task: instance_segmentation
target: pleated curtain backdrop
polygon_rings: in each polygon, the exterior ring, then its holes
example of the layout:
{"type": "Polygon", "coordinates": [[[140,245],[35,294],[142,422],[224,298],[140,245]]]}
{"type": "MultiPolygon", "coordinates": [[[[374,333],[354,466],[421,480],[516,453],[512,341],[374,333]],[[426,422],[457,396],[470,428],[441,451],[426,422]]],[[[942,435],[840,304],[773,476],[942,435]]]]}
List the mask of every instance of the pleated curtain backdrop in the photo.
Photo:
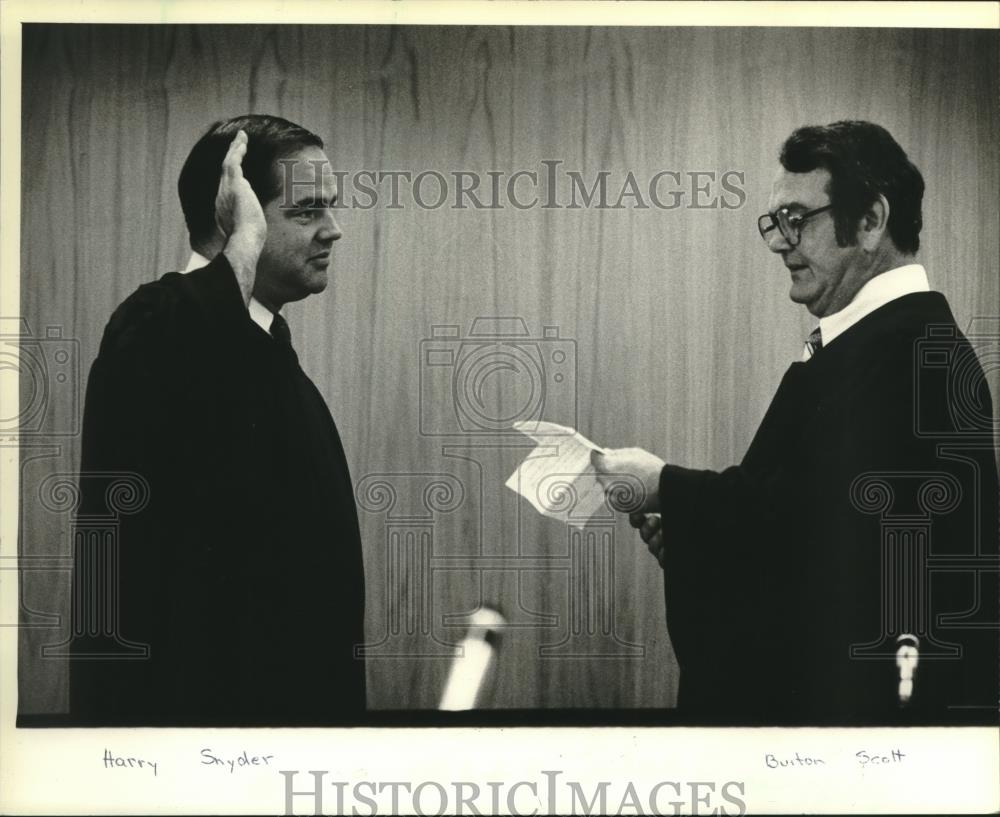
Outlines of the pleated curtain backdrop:
{"type": "MultiPolygon", "coordinates": [[[[188,249],[175,181],[188,149],[212,121],[247,112],[279,114],[320,133],[356,204],[338,214],[345,235],[335,248],[328,292],[287,308],[301,362],[327,400],[343,438],[358,493],[365,549],[370,707],[434,708],[441,693],[453,644],[478,606],[498,606],[509,623],[483,704],[490,707],[666,707],[675,701],[678,674],[666,630],[661,571],[625,520],[611,520],[582,537],[537,513],[502,484],[528,450],[525,438],[477,435],[486,419],[515,418],[542,397],[544,419],[577,427],[600,445],[646,447],[681,465],[719,468],[738,460],[813,321],[787,298],[787,273],[756,235],[783,139],[797,126],[859,117],[886,125],[923,171],[927,184],[922,255],[933,285],[948,295],[960,323],[998,314],[998,49],[993,31],[403,27],[27,25],[23,31],[21,312],[44,354],[73,354],[79,372],[51,387],[39,435],[22,446],[20,713],[65,712],[69,666],[41,649],[68,636],[70,519],[42,496],[48,475],[76,472],[84,382],[112,309],[140,285],[186,264],[188,249]],[[569,204],[574,171],[589,189],[605,170],[612,205],[631,171],[648,206],[648,182],[660,172],[661,207],[544,207],[548,169],[557,172],[559,201],[569,204]],[[496,326],[495,317],[522,319],[524,330],[507,344],[526,370],[483,372],[482,391],[469,394],[475,328],[521,332],[517,320],[496,326]],[[378,202],[351,183],[357,172],[441,173],[450,197],[441,207],[419,207],[402,175],[398,208],[390,206],[388,177],[377,186],[378,202]],[[454,209],[457,170],[500,179],[500,209],[454,209]],[[547,379],[537,394],[523,372],[544,359],[547,379]]],[[[420,188],[425,205],[437,203],[437,177],[429,173],[420,188]]]]}

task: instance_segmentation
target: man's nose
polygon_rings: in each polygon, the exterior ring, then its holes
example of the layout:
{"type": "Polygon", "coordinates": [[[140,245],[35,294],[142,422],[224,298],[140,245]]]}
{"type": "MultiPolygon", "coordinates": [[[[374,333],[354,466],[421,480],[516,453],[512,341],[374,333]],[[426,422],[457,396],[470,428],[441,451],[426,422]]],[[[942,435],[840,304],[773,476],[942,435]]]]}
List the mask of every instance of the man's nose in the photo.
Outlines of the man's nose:
{"type": "Polygon", "coordinates": [[[323,243],[331,243],[341,238],[343,234],[341,229],[331,209],[326,209],[317,236],[318,240],[323,243]]]}
{"type": "Polygon", "coordinates": [[[776,227],[768,232],[766,240],[767,248],[774,253],[784,253],[789,251],[793,248],[781,231],[776,227]]]}

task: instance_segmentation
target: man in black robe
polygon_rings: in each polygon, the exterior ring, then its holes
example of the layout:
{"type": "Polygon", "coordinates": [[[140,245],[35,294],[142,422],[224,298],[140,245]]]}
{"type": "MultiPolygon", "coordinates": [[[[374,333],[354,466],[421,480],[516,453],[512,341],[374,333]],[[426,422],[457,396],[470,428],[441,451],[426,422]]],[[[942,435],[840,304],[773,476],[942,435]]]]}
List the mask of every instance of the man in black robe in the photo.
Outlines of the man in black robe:
{"type": "Polygon", "coordinates": [[[800,128],[785,142],[768,212],[758,220],[762,238],[791,273],[790,297],[820,319],[799,361],[791,364],[741,464],[718,472],[672,466],[641,448],[594,453],[593,464],[621,510],[633,510],[631,520],[664,568],[667,623],[681,672],[678,709],[699,723],[996,723],[998,686],[997,581],[998,494],[991,397],[976,352],[959,330],[943,295],[930,291],[924,268],[915,262],[921,226],[922,176],[888,132],[869,122],[838,122],[829,126],[800,128]],[[639,507],[624,508],[615,496],[615,473],[636,476],[646,489],[639,507]]]}
{"type": "Polygon", "coordinates": [[[354,650],[363,641],[364,577],[358,520],[346,457],[336,428],[322,396],[299,365],[281,307],[326,289],[332,244],[342,236],[331,211],[338,193],[319,136],[278,117],[253,115],[214,124],[192,149],[179,178],[179,191],[194,255],[186,273],[170,273],[136,291],[112,314],[88,382],[82,454],[80,520],[99,519],[110,513],[106,475],[124,474],[141,483],[149,501],[135,514],[121,516],[116,543],[117,581],[93,584],[109,552],[78,541],[74,601],[74,655],[71,665],[71,718],[80,725],[319,726],[358,721],[365,708],[365,666],[354,650]],[[109,601],[118,607],[111,636],[81,622],[109,601]],[[138,645],[132,650],[103,649],[103,643],[138,645]]]}

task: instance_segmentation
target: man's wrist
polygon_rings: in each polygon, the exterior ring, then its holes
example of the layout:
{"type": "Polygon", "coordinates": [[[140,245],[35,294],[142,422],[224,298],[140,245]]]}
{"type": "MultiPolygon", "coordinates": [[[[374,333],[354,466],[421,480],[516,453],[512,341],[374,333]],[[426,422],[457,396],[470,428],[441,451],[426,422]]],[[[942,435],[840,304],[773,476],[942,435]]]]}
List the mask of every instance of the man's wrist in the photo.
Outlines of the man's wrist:
{"type": "Polygon", "coordinates": [[[244,302],[248,304],[252,294],[256,276],[256,268],[263,244],[262,238],[254,234],[248,234],[237,231],[230,236],[223,251],[235,274],[244,302]]]}

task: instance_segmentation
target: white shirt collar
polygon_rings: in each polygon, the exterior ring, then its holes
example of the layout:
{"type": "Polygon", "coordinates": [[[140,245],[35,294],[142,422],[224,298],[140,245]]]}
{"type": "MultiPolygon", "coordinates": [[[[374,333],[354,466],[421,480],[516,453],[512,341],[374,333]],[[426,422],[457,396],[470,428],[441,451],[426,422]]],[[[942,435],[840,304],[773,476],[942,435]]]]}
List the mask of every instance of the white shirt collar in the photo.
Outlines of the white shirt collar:
{"type": "Polygon", "coordinates": [[[820,319],[819,324],[823,346],[827,345],[870,313],[892,301],[909,294],[929,291],[930,287],[924,267],[919,264],[911,264],[889,270],[874,277],[862,287],[848,306],[838,312],[820,319]]]}
{"type": "MultiPolygon", "coordinates": [[[[270,333],[270,329],[273,318],[273,313],[266,307],[258,301],[255,297],[251,296],[248,306],[248,311],[252,320],[266,332],[270,333]]],[[[207,266],[211,260],[194,251],[192,254],[187,265],[183,271],[185,273],[207,266]]]]}

